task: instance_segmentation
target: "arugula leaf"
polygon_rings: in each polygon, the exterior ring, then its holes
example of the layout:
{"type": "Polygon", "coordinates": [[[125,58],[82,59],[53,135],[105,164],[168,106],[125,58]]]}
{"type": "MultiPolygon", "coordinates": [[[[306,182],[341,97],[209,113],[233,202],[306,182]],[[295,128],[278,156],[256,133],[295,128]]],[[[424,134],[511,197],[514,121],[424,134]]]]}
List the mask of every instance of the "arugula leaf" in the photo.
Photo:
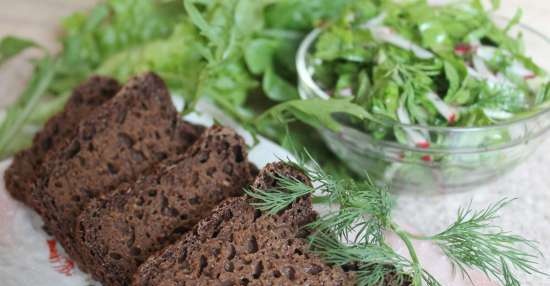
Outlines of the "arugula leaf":
{"type": "Polygon", "coordinates": [[[339,17],[346,7],[356,0],[310,0],[306,1],[300,0],[287,0],[285,1],[280,1],[266,12],[266,22],[269,27],[296,30],[307,30],[311,29],[313,25],[317,24],[322,21],[329,20],[339,17]]]}
{"type": "Polygon", "coordinates": [[[262,86],[266,96],[275,101],[279,101],[279,102],[291,100],[299,98],[298,92],[295,86],[289,83],[277,75],[273,69],[274,68],[268,68],[264,74],[262,86]]]}
{"type": "Polygon", "coordinates": [[[273,60],[275,52],[277,46],[275,41],[269,39],[259,38],[251,41],[247,46],[244,53],[244,58],[248,68],[253,74],[257,75],[261,74],[265,72],[273,67],[273,60]]]}
{"type": "Polygon", "coordinates": [[[5,36],[0,41],[0,66],[8,60],[16,56],[25,50],[29,48],[36,47],[41,47],[33,41],[17,37],[11,36],[5,36]]]}
{"type": "MultiPolygon", "coordinates": [[[[29,84],[24,91],[22,95],[15,104],[8,109],[5,116],[0,123],[0,159],[4,158],[8,155],[7,150],[11,150],[14,148],[11,145],[14,141],[21,144],[21,142],[14,140],[15,135],[20,132],[34,108],[39,104],[40,100],[45,94],[48,87],[56,73],[58,64],[59,64],[58,60],[50,57],[46,57],[38,62],[35,68],[35,72],[30,80],[29,84]]],[[[30,142],[30,140],[25,140],[23,146],[30,142]]]]}
{"type": "Polygon", "coordinates": [[[449,83],[449,85],[446,96],[444,97],[450,97],[454,95],[458,90],[460,86],[460,77],[457,71],[454,66],[450,63],[446,61],[444,64],[445,75],[449,83]]]}
{"type": "Polygon", "coordinates": [[[152,41],[135,48],[121,51],[110,56],[97,68],[96,73],[112,76],[122,81],[126,81],[130,76],[152,70],[159,74],[166,82],[169,88],[177,94],[186,99],[191,99],[196,92],[198,78],[205,65],[202,55],[199,50],[188,48],[198,41],[199,36],[193,26],[189,22],[183,21],[174,28],[173,34],[169,37],[164,39],[152,41]]]}
{"type": "Polygon", "coordinates": [[[284,123],[294,118],[299,120],[304,123],[316,128],[327,128],[334,131],[339,131],[343,125],[334,119],[333,115],[340,113],[351,115],[363,120],[368,117],[367,112],[361,107],[347,100],[341,99],[324,100],[322,99],[308,99],[306,100],[294,100],[282,103],[270,109],[255,120],[260,129],[267,123],[271,123],[273,119],[282,118],[284,123]]]}

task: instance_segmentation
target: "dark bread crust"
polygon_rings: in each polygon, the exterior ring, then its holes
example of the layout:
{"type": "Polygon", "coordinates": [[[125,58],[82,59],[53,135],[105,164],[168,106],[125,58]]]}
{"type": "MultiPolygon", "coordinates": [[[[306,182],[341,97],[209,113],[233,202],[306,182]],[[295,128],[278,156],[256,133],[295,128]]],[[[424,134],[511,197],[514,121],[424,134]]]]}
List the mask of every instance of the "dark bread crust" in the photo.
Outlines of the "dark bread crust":
{"type": "MultiPolygon", "coordinates": [[[[308,252],[308,242],[304,239],[308,234],[301,227],[315,219],[317,214],[312,209],[310,197],[304,197],[297,200],[289,208],[274,216],[263,215],[252,207],[248,197],[229,198],[218,206],[209,217],[199,222],[192,232],[188,232],[182,239],[151,257],[140,267],[134,276],[132,285],[139,286],[257,285],[354,285],[353,275],[345,272],[340,268],[327,266],[319,257],[308,252]]],[[[267,165],[255,181],[254,186],[265,190],[276,183],[273,176],[277,174],[292,176],[309,183],[307,179],[301,172],[281,163],[267,165]]]]}
{"type": "Polygon", "coordinates": [[[208,215],[211,209],[226,198],[242,195],[244,187],[251,183],[251,178],[244,140],[231,129],[214,126],[206,131],[187,152],[169,165],[164,166],[152,174],[140,178],[136,183],[124,186],[104,199],[92,201],[80,215],[76,235],[82,263],[98,281],[107,286],[128,285],[138,266],[153,253],[172,243],[193,227],[201,219],[208,215]]]}
{"type": "Polygon", "coordinates": [[[109,193],[122,183],[134,181],[139,175],[173,154],[182,154],[196,139],[198,135],[193,126],[179,120],[164,82],[158,76],[148,73],[130,80],[115,97],[106,103],[91,116],[79,124],[77,133],[72,140],[68,140],[63,150],[52,155],[47,164],[51,172],[41,180],[41,184],[33,192],[33,199],[41,210],[46,226],[63,246],[70,256],[78,258],[74,243],[74,229],[77,218],[84,206],[92,199],[109,193]]]}
{"type": "Polygon", "coordinates": [[[13,162],[4,175],[7,189],[10,194],[16,199],[26,204],[31,205],[31,191],[39,177],[44,175],[45,171],[42,167],[45,157],[48,152],[55,152],[68,138],[72,138],[78,130],[78,124],[85,118],[96,111],[101,105],[112,98],[119,91],[121,87],[117,81],[107,77],[93,76],[79,86],[75,88],[64,107],[63,111],[49,119],[41,130],[34,136],[32,146],[28,149],[23,150],[17,153],[14,157],[13,162]]]}

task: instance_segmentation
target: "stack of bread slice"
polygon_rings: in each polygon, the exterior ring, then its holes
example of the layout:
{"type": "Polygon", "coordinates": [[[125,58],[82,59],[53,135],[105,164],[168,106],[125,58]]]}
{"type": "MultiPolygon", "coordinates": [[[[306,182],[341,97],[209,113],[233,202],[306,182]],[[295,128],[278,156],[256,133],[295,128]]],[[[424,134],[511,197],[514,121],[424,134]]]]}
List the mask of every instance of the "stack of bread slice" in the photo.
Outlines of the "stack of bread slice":
{"type": "Polygon", "coordinates": [[[285,210],[276,215],[265,215],[253,208],[243,190],[252,184],[255,189],[267,191],[277,185],[276,175],[284,175],[310,183],[304,174],[283,163],[270,164],[259,173],[247,158],[247,147],[244,141],[234,130],[218,126],[207,128],[191,124],[180,119],[163,81],[154,74],[148,73],[132,78],[122,88],[113,78],[93,77],[76,89],[62,112],[48,121],[36,136],[32,147],[17,154],[5,176],[8,190],[12,196],[36,210],[43,218],[46,230],[57,239],[82,270],[89,273],[104,285],[151,285],[354,285],[354,274],[326,264],[318,257],[308,251],[307,232],[303,227],[316,218],[309,197],[300,198],[285,210]]]}

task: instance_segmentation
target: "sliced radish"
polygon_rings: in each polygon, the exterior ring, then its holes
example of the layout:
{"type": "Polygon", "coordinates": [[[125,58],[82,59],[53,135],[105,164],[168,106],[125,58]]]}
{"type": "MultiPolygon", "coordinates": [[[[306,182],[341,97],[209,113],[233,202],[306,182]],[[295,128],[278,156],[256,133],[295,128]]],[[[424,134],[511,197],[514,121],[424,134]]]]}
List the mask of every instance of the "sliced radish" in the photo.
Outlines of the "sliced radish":
{"type": "Polygon", "coordinates": [[[462,56],[470,54],[474,52],[475,52],[477,47],[471,44],[467,43],[460,43],[456,45],[454,50],[456,54],[462,56]]]}
{"type": "Polygon", "coordinates": [[[511,118],[515,115],[512,113],[511,113],[501,110],[493,109],[483,109],[483,113],[488,117],[495,120],[506,120],[511,118]]]}
{"type": "Polygon", "coordinates": [[[534,77],[534,78],[526,82],[531,90],[536,91],[537,91],[550,80],[549,78],[545,77],[534,77]]]}
{"type": "Polygon", "coordinates": [[[442,116],[446,118],[449,123],[451,124],[455,123],[458,118],[458,109],[455,107],[449,105],[442,100],[438,95],[433,92],[429,92],[425,95],[428,99],[434,106],[442,116]]]}
{"type": "MultiPolygon", "coordinates": [[[[532,71],[526,68],[520,61],[514,60],[511,65],[507,68],[507,72],[509,72],[513,74],[526,80],[532,79],[536,77],[536,74],[532,71]]],[[[497,48],[488,46],[481,46],[476,50],[476,55],[480,58],[486,61],[492,60],[497,52],[497,48]]],[[[506,51],[501,51],[505,56],[510,56],[510,53],[506,51]]]]}
{"type": "MultiPolygon", "coordinates": [[[[472,60],[473,68],[476,73],[474,73],[478,79],[482,79],[487,80],[491,87],[500,84],[497,78],[493,73],[487,66],[485,62],[490,60],[495,56],[496,50],[494,47],[482,46],[477,43],[479,45],[476,50],[476,52],[472,60]]],[[[471,72],[469,69],[469,73],[471,72]]]]}
{"type": "Polygon", "coordinates": [[[481,77],[491,80],[496,81],[496,79],[494,75],[486,65],[483,59],[482,58],[478,56],[474,56],[472,60],[474,68],[481,77]]]}
{"type": "Polygon", "coordinates": [[[505,85],[506,86],[513,86],[513,84],[510,80],[500,73],[496,74],[498,75],[493,75],[492,73],[486,74],[482,74],[476,70],[470,67],[467,67],[468,75],[474,78],[479,80],[483,80],[487,81],[488,85],[493,88],[499,86],[505,85]]]}
{"type": "Polygon", "coordinates": [[[476,70],[469,66],[467,66],[467,69],[468,75],[476,79],[483,79],[483,78],[476,70]]]}
{"type": "Polygon", "coordinates": [[[507,71],[513,74],[526,80],[532,79],[536,78],[536,74],[532,71],[528,69],[520,62],[516,60],[507,69],[507,71]]]}
{"type": "Polygon", "coordinates": [[[496,77],[497,81],[500,85],[509,86],[514,86],[515,84],[510,81],[510,79],[503,74],[501,73],[497,73],[496,77]]]}
{"type": "Polygon", "coordinates": [[[428,149],[430,147],[430,143],[426,141],[422,141],[424,142],[420,142],[416,144],[416,147],[424,149],[428,149]]]}
{"type": "Polygon", "coordinates": [[[383,42],[386,42],[401,48],[413,52],[418,58],[425,59],[430,59],[434,57],[433,53],[423,48],[409,40],[396,33],[391,28],[384,26],[373,26],[368,28],[376,39],[383,42]]]}
{"type": "Polygon", "coordinates": [[[378,27],[382,26],[387,14],[384,12],[382,12],[382,13],[363,24],[359,26],[362,28],[365,29],[370,29],[374,27],[378,27]]]}
{"type": "Polygon", "coordinates": [[[493,59],[494,58],[497,51],[498,50],[494,47],[484,46],[479,46],[476,50],[476,55],[486,61],[489,61],[493,59]]]}
{"type": "Polygon", "coordinates": [[[412,121],[411,120],[405,108],[403,103],[402,102],[398,108],[397,113],[397,114],[399,121],[404,124],[411,124],[412,121]]]}
{"type": "Polygon", "coordinates": [[[389,27],[382,25],[386,17],[386,13],[381,13],[381,14],[365,23],[360,26],[361,28],[370,30],[374,38],[380,41],[389,43],[401,48],[408,50],[412,52],[418,57],[422,59],[430,59],[434,57],[433,53],[396,33],[394,30],[389,27]]]}
{"type": "MultiPolygon", "coordinates": [[[[405,127],[404,130],[408,137],[416,147],[426,149],[430,147],[430,144],[428,140],[426,140],[424,136],[418,131],[409,129],[410,128],[405,127]]],[[[411,124],[412,122],[405,108],[403,103],[401,103],[397,111],[397,116],[400,122],[404,124],[411,124]]]]}
{"type": "Polygon", "coordinates": [[[353,96],[353,92],[351,88],[349,87],[347,88],[343,88],[345,89],[340,90],[339,95],[345,97],[349,97],[353,96]]]}
{"type": "Polygon", "coordinates": [[[453,124],[456,123],[458,115],[457,117],[457,113],[453,114],[452,114],[447,118],[449,123],[453,124]]]}

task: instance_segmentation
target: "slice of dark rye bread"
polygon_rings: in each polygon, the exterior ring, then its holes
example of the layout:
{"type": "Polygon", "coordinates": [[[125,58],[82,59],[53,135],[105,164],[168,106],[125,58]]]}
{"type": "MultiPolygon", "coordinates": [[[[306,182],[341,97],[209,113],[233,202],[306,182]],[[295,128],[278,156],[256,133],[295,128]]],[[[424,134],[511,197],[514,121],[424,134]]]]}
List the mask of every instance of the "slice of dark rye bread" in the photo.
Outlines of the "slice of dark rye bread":
{"type": "MultiPolygon", "coordinates": [[[[355,285],[354,274],[345,272],[339,267],[328,266],[318,257],[308,251],[307,232],[301,227],[315,219],[316,215],[312,208],[310,197],[300,198],[287,209],[274,216],[263,215],[249,204],[248,197],[229,198],[218,206],[210,216],[198,223],[196,227],[185,235],[177,242],[149,258],[134,275],[132,286],[146,286],[253,285],[355,285]]],[[[269,165],[261,171],[253,186],[264,190],[276,185],[275,174],[290,176],[309,183],[308,179],[300,172],[282,163],[269,165]]]]}
{"type": "Polygon", "coordinates": [[[170,165],[166,165],[154,173],[140,178],[136,183],[122,188],[103,199],[94,201],[82,212],[77,223],[76,236],[82,264],[93,276],[105,286],[118,286],[129,285],[132,276],[140,264],[153,253],[169,245],[190,229],[201,219],[208,215],[213,208],[226,198],[242,195],[244,188],[250,184],[252,180],[244,140],[231,129],[215,126],[206,131],[186,153],[170,165]]]}
{"type": "Polygon", "coordinates": [[[80,121],[92,113],[104,103],[113,97],[121,88],[119,84],[116,80],[110,78],[98,76],[93,76],[76,88],[75,88],[64,107],[63,111],[48,120],[41,131],[37,133],[34,137],[32,146],[28,149],[21,151],[14,156],[13,162],[4,175],[7,189],[10,194],[16,199],[30,205],[31,191],[37,179],[41,177],[44,172],[42,165],[45,156],[50,150],[58,148],[65,140],[74,136],[77,131],[77,127],[80,121]]]}
{"type": "Polygon", "coordinates": [[[33,192],[33,199],[39,207],[46,226],[71,256],[75,256],[74,241],[74,229],[77,218],[83,208],[91,199],[109,193],[122,183],[134,181],[138,175],[151,168],[170,155],[182,154],[198,137],[200,129],[180,120],[164,82],[151,72],[131,79],[111,100],[107,102],[92,115],[79,124],[77,133],[72,140],[69,140],[64,149],[51,156],[47,163],[50,173],[42,179],[40,184],[33,192]]]}

